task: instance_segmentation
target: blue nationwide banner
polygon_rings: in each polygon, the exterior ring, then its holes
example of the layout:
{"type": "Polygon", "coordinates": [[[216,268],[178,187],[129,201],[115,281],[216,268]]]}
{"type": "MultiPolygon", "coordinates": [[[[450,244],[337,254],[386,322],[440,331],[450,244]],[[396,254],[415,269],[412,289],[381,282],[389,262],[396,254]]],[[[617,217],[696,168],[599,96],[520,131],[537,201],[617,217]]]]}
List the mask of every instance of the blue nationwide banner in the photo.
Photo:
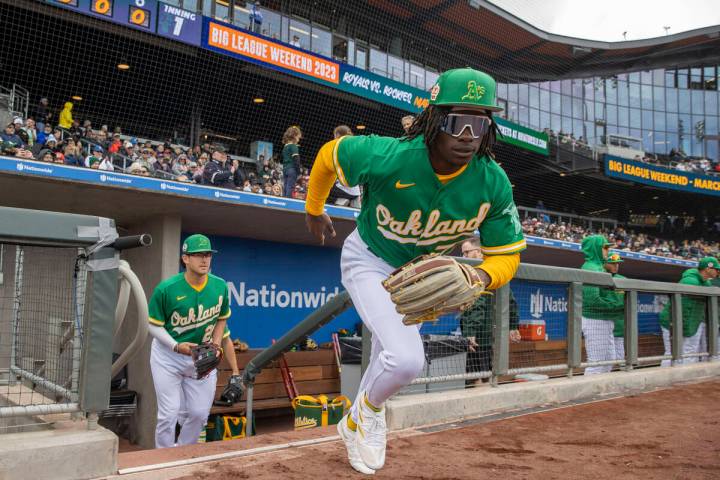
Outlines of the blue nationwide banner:
{"type": "Polygon", "coordinates": [[[691,173],[612,156],[606,155],[604,161],[605,174],[609,177],[617,178],[660,188],[677,190],[708,195],[720,196],[720,177],[691,173]]]}

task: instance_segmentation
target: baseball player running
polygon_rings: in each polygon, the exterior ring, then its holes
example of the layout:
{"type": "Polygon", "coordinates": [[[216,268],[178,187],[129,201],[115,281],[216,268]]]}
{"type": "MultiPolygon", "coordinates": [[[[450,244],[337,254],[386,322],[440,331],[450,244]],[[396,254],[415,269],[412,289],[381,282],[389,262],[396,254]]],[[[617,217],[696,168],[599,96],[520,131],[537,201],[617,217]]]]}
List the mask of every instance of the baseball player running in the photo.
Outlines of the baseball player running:
{"type": "Polygon", "coordinates": [[[345,241],[341,257],[342,282],[348,291],[360,316],[373,334],[370,364],[361,381],[359,393],[349,413],[337,426],[345,443],[351,467],[362,473],[371,474],[385,464],[386,440],[385,401],[415,378],[424,365],[424,351],[418,327],[406,326],[382,283],[393,270],[419,255],[441,251],[479,230],[485,261],[477,272],[485,288],[496,289],[511,280],[519,264],[520,253],[526,246],[508,177],[493,159],[491,150],[497,135],[491,114],[503,110],[495,103],[496,83],[488,74],[467,67],[444,72],[431,91],[430,105],[413,123],[405,137],[347,136],[329,142],[320,149],[312,169],[306,204],[306,222],[309,230],[321,242],[335,232],[330,218],[324,211],[324,205],[336,177],[346,186],[363,185],[364,198],[356,229],[345,241]]]}
{"type": "Polygon", "coordinates": [[[155,289],[149,302],[150,332],[154,338],[151,349],[151,369],[157,397],[158,413],[155,440],[157,449],[175,446],[175,429],[181,409],[184,410],[181,430],[176,445],[195,444],[206,421],[214,398],[216,385],[216,369],[204,378],[196,378],[195,366],[191,357],[191,348],[201,343],[210,342],[220,346],[224,338],[230,335],[225,326],[230,314],[227,284],[224,280],[209,273],[213,252],[209,239],[203,235],[197,234],[188,237],[183,244],[181,257],[186,270],[161,282],[155,289]]]}

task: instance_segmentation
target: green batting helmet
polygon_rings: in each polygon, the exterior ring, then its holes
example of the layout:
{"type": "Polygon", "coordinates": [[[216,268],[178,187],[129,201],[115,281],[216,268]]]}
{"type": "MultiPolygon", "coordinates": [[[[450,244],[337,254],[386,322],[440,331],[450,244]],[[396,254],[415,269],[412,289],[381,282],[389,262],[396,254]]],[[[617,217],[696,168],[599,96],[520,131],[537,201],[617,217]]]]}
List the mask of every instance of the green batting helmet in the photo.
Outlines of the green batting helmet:
{"type": "Polygon", "coordinates": [[[485,73],[468,67],[449,70],[441,74],[431,90],[429,105],[480,107],[493,112],[499,112],[503,110],[496,102],[496,82],[491,76],[485,73]]]}

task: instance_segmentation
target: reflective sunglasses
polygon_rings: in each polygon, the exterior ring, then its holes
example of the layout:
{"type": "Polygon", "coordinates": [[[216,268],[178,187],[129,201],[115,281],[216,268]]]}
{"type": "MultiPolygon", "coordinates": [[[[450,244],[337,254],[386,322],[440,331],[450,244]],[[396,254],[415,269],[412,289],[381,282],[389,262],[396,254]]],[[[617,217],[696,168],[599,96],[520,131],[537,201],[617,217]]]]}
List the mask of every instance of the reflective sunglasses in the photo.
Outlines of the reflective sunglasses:
{"type": "Polygon", "coordinates": [[[449,113],[445,117],[440,128],[442,131],[456,138],[460,136],[466,128],[469,128],[473,139],[478,139],[484,137],[488,132],[492,122],[490,117],[482,115],[474,115],[449,113]]]}

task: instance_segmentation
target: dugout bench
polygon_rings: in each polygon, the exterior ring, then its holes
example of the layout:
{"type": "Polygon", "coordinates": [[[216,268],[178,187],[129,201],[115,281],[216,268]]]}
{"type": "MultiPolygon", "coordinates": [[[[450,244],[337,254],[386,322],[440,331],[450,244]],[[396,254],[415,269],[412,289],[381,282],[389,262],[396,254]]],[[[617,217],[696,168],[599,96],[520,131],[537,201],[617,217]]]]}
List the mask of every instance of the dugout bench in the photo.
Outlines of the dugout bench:
{"type": "MultiPolygon", "coordinates": [[[[336,359],[333,350],[320,348],[314,351],[307,351],[287,352],[285,356],[289,368],[294,378],[299,394],[316,396],[322,393],[332,399],[340,394],[340,381],[336,359]]],[[[286,391],[277,359],[270,363],[255,379],[253,399],[253,412],[264,411],[270,416],[292,413],[291,402],[286,391]]],[[[244,394],[243,401],[227,407],[212,406],[210,414],[222,414],[245,415],[246,406],[244,394]]],[[[227,360],[223,360],[218,369],[218,376],[215,399],[219,398],[231,373],[227,360]]],[[[235,352],[239,368],[242,374],[245,367],[261,350],[251,350],[243,352],[235,352]]]]}

